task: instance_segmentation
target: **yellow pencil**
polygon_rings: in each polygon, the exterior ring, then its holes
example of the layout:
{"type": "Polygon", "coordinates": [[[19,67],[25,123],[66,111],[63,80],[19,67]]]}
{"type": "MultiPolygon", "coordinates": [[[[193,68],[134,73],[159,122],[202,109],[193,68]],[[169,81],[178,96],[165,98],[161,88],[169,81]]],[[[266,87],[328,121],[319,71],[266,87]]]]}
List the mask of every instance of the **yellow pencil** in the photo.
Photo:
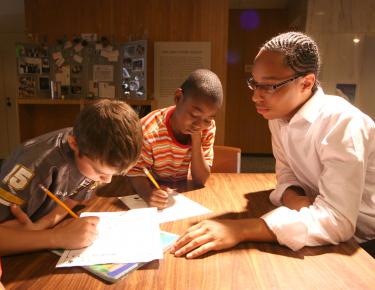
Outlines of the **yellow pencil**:
{"type": "Polygon", "coordinates": [[[43,185],[39,184],[39,187],[51,198],[57,203],[61,206],[74,218],[78,218],[77,214],[74,213],[64,202],[59,199],[45,187],[43,185]]]}
{"type": "Polygon", "coordinates": [[[158,183],[157,182],[148,170],[147,168],[143,167],[143,170],[146,175],[149,179],[155,186],[157,189],[161,189],[158,183]]]}

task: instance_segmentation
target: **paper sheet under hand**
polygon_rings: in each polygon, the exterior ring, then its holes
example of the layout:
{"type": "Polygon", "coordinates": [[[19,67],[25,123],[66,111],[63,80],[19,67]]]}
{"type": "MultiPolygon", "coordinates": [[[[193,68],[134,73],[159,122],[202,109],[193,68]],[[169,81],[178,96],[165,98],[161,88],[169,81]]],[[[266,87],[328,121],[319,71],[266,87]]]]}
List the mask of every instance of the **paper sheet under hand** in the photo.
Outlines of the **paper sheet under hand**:
{"type": "MultiPolygon", "coordinates": [[[[163,223],[200,215],[206,214],[211,212],[211,210],[192,200],[181,194],[177,194],[177,195],[170,196],[174,199],[174,204],[167,208],[162,210],[158,210],[157,215],[158,220],[160,224],[163,223]]],[[[144,208],[148,206],[144,201],[139,195],[135,194],[118,198],[131,209],[138,208],[144,208]]]]}
{"type": "Polygon", "coordinates": [[[99,216],[100,220],[97,227],[99,233],[98,238],[94,241],[92,245],[86,248],[75,250],[65,250],[56,267],[65,267],[112,263],[122,263],[147,262],[156,259],[160,259],[164,256],[160,240],[160,231],[156,216],[157,212],[156,208],[146,208],[144,209],[137,209],[124,212],[87,212],[80,215],[83,216],[99,216]]]}

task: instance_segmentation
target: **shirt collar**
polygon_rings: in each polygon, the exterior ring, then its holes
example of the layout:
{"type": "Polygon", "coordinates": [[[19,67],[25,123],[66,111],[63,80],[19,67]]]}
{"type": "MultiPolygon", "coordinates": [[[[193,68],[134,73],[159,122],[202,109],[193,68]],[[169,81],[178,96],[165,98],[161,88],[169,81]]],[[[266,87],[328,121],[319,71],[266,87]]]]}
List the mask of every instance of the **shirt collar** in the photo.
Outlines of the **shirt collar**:
{"type": "Polygon", "coordinates": [[[303,119],[310,123],[313,123],[320,113],[320,109],[325,98],[325,94],[320,86],[310,99],[302,106],[292,118],[289,123],[293,123],[303,119]]]}

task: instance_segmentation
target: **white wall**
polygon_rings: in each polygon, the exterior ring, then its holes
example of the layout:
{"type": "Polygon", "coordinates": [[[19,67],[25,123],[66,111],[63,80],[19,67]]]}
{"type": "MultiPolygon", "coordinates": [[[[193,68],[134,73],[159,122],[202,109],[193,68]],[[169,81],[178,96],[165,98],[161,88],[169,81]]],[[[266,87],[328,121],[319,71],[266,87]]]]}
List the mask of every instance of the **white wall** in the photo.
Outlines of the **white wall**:
{"type": "Polygon", "coordinates": [[[336,87],[336,83],[353,83],[357,85],[354,104],[375,120],[375,18],[375,0],[309,0],[308,7],[306,28],[306,32],[314,37],[319,46],[323,62],[320,78],[324,90],[328,93],[333,94],[337,94],[336,87]],[[356,44],[352,40],[359,37],[360,42],[356,44]]]}

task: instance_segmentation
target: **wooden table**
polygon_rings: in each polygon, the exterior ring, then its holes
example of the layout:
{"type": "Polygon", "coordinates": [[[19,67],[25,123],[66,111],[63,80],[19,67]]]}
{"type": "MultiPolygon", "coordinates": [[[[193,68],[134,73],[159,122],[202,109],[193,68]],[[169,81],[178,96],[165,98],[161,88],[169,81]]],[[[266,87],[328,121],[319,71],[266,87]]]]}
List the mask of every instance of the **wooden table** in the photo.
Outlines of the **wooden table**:
{"type": "MultiPolygon", "coordinates": [[[[152,289],[169,290],[252,289],[375,289],[375,260],[363,250],[353,240],[336,246],[309,247],[296,252],[275,244],[246,242],[239,245],[233,249],[209,254],[194,260],[178,258],[166,253],[163,260],[152,262],[116,283],[111,285],[93,276],[80,267],[55,269],[58,256],[46,251],[3,258],[3,283],[7,289],[132,289],[147,290],[152,289]]],[[[180,190],[185,192],[186,196],[215,211],[210,216],[227,216],[236,218],[260,215],[273,208],[268,199],[269,191],[275,186],[275,178],[273,174],[212,174],[205,188],[195,189],[188,183],[179,186],[180,190]]],[[[126,210],[125,206],[114,197],[98,197],[93,199],[85,210],[102,210],[113,211],[126,210]]],[[[180,234],[191,224],[203,218],[202,216],[168,223],[161,225],[161,229],[180,234]]],[[[116,193],[125,193],[124,189],[112,184],[106,194],[116,188],[116,193]]]]}

